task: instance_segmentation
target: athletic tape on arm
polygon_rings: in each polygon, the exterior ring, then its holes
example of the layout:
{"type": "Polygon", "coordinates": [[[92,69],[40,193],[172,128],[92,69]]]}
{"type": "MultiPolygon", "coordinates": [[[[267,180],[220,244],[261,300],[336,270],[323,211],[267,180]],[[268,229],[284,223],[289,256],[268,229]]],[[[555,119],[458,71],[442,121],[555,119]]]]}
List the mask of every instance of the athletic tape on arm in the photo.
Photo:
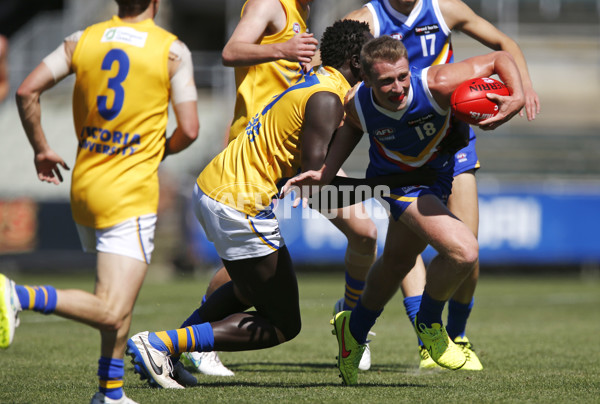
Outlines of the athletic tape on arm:
{"type": "Polygon", "coordinates": [[[65,42],[69,41],[77,43],[83,33],[83,31],[78,31],[65,38],[64,42],[59,45],[55,50],[43,59],[43,63],[48,67],[52,74],[56,83],[61,80],[71,73],[71,59],[67,54],[65,48],[65,42]]]}
{"type": "Polygon", "coordinates": [[[171,92],[172,104],[175,105],[182,102],[197,100],[197,90],[193,78],[193,65],[190,51],[184,43],[180,41],[174,41],[170,49],[170,53],[175,56],[175,60],[180,61],[179,65],[171,80],[171,92]]]}

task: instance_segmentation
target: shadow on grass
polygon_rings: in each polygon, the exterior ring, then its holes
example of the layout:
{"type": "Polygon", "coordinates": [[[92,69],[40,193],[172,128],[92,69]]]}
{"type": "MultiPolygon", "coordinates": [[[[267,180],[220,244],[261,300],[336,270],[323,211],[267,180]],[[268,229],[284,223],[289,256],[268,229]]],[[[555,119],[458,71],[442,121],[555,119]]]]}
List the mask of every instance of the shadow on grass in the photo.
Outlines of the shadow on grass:
{"type": "Polygon", "coordinates": [[[199,380],[198,386],[189,388],[213,388],[236,387],[276,388],[283,388],[281,387],[300,389],[322,387],[339,387],[350,388],[359,387],[362,389],[371,387],[372,388],[393,387],[391,388],[403,387],[424,388],[429,386],[424,384],[410,383],[360,383],[355,386],[345,386],[340,383],[342,382],[332,383],[328,382],[318,383],[271,383],[263,381],[252,382],[246,381],[234,381],[228,382],[220,381],[206,382],[203,380],[199,380]]]}
{"type": "MultiPolygon", "coordinates": [[[[194,387],[187,387],[187,389],[204,388],[245,387],[268,388],[298,388],[302,389],[310,387],[344,387],[348,388],[357,387],[365,388],[370,387],[375,388],[390,387],[394,388],[403,387],[423,388],[429,386],[426,384],[400,382],[396,383],[383,383],[371,382],[360,383],[356,386],[343,386],[341,382],[317,382],[305,383],[283,382],[269,382],[262,379],[256,382],[244,380],[252,376],[235,375],[238,377],[227,377],[207,376],[199,373],[194,368],[186,367],[188,371],[192,372],[198,379],[198,385],[194,387]]],[[[300,373],[329,371],[337,373],[336,364],[287,362],[249,362],[241,364],[227,364],[227,367],[236,372],[259,373],[300,373]]],[[[402,364],[384,364],[382,365],[373,365],[368,372],[359,371],[363,374],[372,373],[415,373],[415,367],[402,364]]],[[[155,389],[145,383],[142,389],[155,389]]]]}
{"type": "MultiPolygon", "coordinates": [[[[325,369],[335,369],[336,367],[335,363],[279,362],[249,362],[245,363],[229,363],[225,365],[233,371],[274,372],[280,372],[284,371],[289,372],[305,372],[310,369],[317,371],[325,369]]],[[[411,365],[401,364],[379,364],[371,366],[370,372],[386,372],[403,373],[415,371],[415,367],[411,365]]],[[[195,369],[187,369],[192,371],[195,369]]]]}

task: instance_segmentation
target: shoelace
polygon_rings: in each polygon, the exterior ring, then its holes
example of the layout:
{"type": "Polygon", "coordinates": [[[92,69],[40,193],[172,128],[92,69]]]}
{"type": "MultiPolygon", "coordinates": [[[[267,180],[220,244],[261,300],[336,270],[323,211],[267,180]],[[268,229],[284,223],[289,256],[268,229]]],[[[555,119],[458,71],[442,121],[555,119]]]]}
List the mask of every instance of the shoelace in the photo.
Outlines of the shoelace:
{"type": "Polygon", "coordinates": [[[419,323],[418,326],[421,332],[427,335],[434,340],[432,341],[435,342],[440,339],[443,338],[443,333],[440,331],[433,328],[429,328],[423,323],[419,323]]]}
{"type": "Polygon", "coordinates": [[[172,378],[174,375],[173,370],[174,370],[171,358],[168,354],[165,359],[165,369],[172,378]]]}
{"type": "Polygon", "coordinates": [[[429,328],[423,323],[419,323],[418,326],[421,332],[427,335],[431,340],[431,349],[436,351],[436,354],[440,349],[440,343],[447,345],[445,342],[444,333],[439,329],[434,329],[433,327],[429,328]]]}
{"type": "Polygon", "coordinates": [[[470,353],[475,350],[474,349],[473,345],[469,342],[455,342],[455,344],[459,346],[467,358],[468,361],[470,358],[470,353]]]}

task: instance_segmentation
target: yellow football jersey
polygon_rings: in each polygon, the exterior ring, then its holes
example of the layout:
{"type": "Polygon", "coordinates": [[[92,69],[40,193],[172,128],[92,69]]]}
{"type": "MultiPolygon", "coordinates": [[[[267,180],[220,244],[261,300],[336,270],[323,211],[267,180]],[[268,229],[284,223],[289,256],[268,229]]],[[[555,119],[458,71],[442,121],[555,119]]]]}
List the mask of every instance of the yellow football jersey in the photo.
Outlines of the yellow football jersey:
{"type": "Polygon", "coordinates": [[[277,185],[283,179],[297,174],[301,163],[301,135],[307,101],[315,92],[327,91],[338,95],[342,101],[350,86],[342,74],[335,69],[326,66],[315,73],[303,76],[298,83],[277,96],[249,121],[243,132],[206,166],[197,179],[197,184],[207,196],[240,211],[255,216],[271,204],[272,197],[278,193],[277,185]]]}
{"type": "Polygon", "coordinates": [[[126,23],[115,16],[110,20],[88,27],[79,39],[72,58],[72,69],[76,76],[73,98],[74,125],[78,139],[78,151],[72,177],[71,200],[73,217],[77,223],[97,228],[109,227],[129,218],[157,212],[158,202],[158,166],[164,154],[165,135],[170,94],[170,80],[168,72],[168,58],[170,46],[177,37],[158,26],[150,19],[137,23],[126,23]]]}
{"type": "MultiPolygon", "coordinates": [[[[280,93],[299,80],[302,75],[301,63],[282,60],[250,66],[235,67],[236,97],[233,119],[229,134],[229,141],[232,141],[245,128],[249,118],[267,104],[274,95],[280,93]]],[[[260,44],[269,44],[286,42],[297,34],[307,32],[307,27],[306,23],[307,13],[296,0],[280,0],[286,14],[287,20],[286,26],[283,30],[276,34],[263,37],[260,44]]]]}

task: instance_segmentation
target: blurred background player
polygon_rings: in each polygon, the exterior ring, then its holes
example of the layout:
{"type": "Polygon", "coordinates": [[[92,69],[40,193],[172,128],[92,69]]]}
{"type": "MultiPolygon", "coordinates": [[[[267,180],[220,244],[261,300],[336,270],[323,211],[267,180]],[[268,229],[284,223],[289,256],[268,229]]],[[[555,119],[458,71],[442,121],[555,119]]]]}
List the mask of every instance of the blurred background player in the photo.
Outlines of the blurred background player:
{"type": "MultiPolygon", "coordinates": [[[[540,109],[539,99],[533,88],[524,56],[517,43],[490,23],[473,12],[466,4],[459,0],[373,0],[343,18],[367,22],[374,37],[388,35],[401,40],[407,49],[410,65],[421,68],[438,64],[454,62],[451,35],[452,30],[461,31],[491,49],[508,51],[514,58],[519,69],[525,95],[525,110],[529,120],[533,120],[540,109]]],[[[479,221],[478,199],[475,172],[480,166],[475,147],[476,139],[474,131],[469,127],[469,145],[455,153],[455,168],[451,194],[448,201],[448,209],[466,223],[477,238],[479,221]]],[[[479,274],[479,262],[474,271],[460,286],[449,301],[447,328],[450,337],[463,348],[469,359],[463,369],[478,370],[484,369],[465,334],[467,321],[474,303],[474,294],[479,274]]],[[[412,324],[419,308],[426,278],[424,262],[419,255],[414,269],[405,277],[401,284],[406,312],[412,324]]],[[[419,340],[420,368],[431,368],[437,366],[419,340]]],[[[463,130],[464,124],[454,124],[455,131],[463,130]]],[[[461,135],[456,133],[453,139],[461,139],[461,135]]]]}
{"type": "MultiPolygon", "coordinates": [[[[279,225],[273,211],[272,198],[279,194],[278,183],[300,171],[321,167],[326,157],[329,144],[344,115],[343,100],[347,92],[359,79],[359,56],[361,47],[371,36],[366,24],[355,21],[341,21],[326,29],[322,39],[322,66],[318,71],[302,76],[297,84],[287,89],[254,115],[240,134],[230,142],[227,148],[213,159],[199,175],[194,191],[194,210],[209,240],[213,242],[231,279],[209,296],[202,306],[193,313],[180,329],[152,332],[144,331],[133,336],[128,342],[128,351],[142,376],[147,377],[150,383],[170,388],[175,382],[167,370],[172,356],[194,351],[237,351],[269,348],[293,339],[300,331],[301,323],[297,282],[289,253],[279,229],[279,225]],[[253,306],[256,311],[245,311],[253,306]]],[[[411,172],[412,183],[421,183],[422,179],[413,177],[411,172]]]]}
{"type": "Polygon", "coordinates": [[[1,34],[0,35],[0,104],[5,100],[9,93],[10,83],[9,84],[8,65],[8,54],[9,46],[8,38],[1,34]]]}
{"type": "Polygon", "coordinates": [[[18,285],[0,273],[0,343],[4,349],[11,343],[20,310],[33,310],[47,314],[52,313],[84,323],[100,330],[101,346],[98,368],[99,390],[92,398],[92,403],[134,403],[123,392],[124,352],[130,326],[133,307],[147,270],[152,255],[158,200],[158,166],[163,158],[187,148],[196,138],[199,128],[196,103],[197,97],[190,51],[174,35],[156,26],[153,20],[158,10],[160,0],[118,0],[118,16],[71,35],[26,78],[17,91],[17,104],[24,129],[34,152],[34,162],[40,181],[57,184],[63,181],[60,168],[69,169],[64,160],[51,149],[41,126],[40,95],[73,72],[76,76],[73,97],[73,115],[78,144],[77,155],[72,177],[71,206],[84,251],[97,253],[97,276],[93,294],[80,290],[58,290],[51,286],[34,286],[18,285]],[[177,118],[177,129],[166,139],[167,113],[170,98],[177,118]]]}
{"type": "MultiPolygon", "coordinates": [[[[279,94],[303,78],[303,64],[309,63],[315,54],[318,42],[311,34],[307,33],[307,21],[312,0],[248,0],[243,7],[240,20],[222,52],[223,64],[235,67],[236,97],[233,120],[229,133],[229,142],[244,132],[249,119],[266,105],[273,96],[279,94]]],[[[377,231],[375,225],[368,217],[363,205],[359,204],[339,210],[331,221],[349,239],[345,257],[345,295],[335,305],[334,311],[352,308],[362,292],[366,275],[376,256],[377,231]]],[[[197,353],[193,352],[182,356],[202,373],[223,376],[234,374],[221,363],[215,352],[197,353]]],[[[225,269],[221,267],[210,281],[204,299],[225,283],[230,280],[225,269]]],[[[366,352],[360,369],[367,370],[370,366],[370,351],[366,352]]]]}
{"type": "Polygon", "coordinates": [[[346,105],[346,118],[333,141],[325,163],[319,172],[306,172],[288,182],[299,186],[330,183],[338,169],[361,139],[363,133],[368,133],[371,146],[367,178],[411,171],[420,167],[429,167],[437,173],[436,182],[431,186],[400,187],[392,189],[389,196],[384,198],[389,206],[391,215],[383,253],[369,272],[364,293],[353,310],[338,313],[332,321],[339,344],[338,366],[345,385],[356,385],[358,365],[369,330],[398,289],[403,278],[412,268],[420,254],[429,243],[439,253],[428,266],[425,290],[414,325],[429,354],[438,365],[451,369],[463,368],[467,358],[463,351],[450,340],[441,319],[443,307],[455,290],[474,269],[478,259],[478,243],[472,231],[446,208],[445,203],[451,190],[455,162],[451,154],[439,153],[439,147],[447,135],[450,122],[450,97],[457,86],[468,79],[498,74],[511,91],[511,96],[487,95],[500,106],[498,114],[478,124],[484,129],[493,129],[508,120],[524,106],[524,97],[518,69],[511,55],[506,52],[497,52],[468,59],[459,63],[437,65],[423,69],[410,68],[406,49],[403,43],[385,35],[367,43],[360,54],[364,81],[350,97],[346,105]],[[430,136],[421,136],[426,129],[430,136]],[[385,136],[380,135],[385,128],[385,136]]]}

